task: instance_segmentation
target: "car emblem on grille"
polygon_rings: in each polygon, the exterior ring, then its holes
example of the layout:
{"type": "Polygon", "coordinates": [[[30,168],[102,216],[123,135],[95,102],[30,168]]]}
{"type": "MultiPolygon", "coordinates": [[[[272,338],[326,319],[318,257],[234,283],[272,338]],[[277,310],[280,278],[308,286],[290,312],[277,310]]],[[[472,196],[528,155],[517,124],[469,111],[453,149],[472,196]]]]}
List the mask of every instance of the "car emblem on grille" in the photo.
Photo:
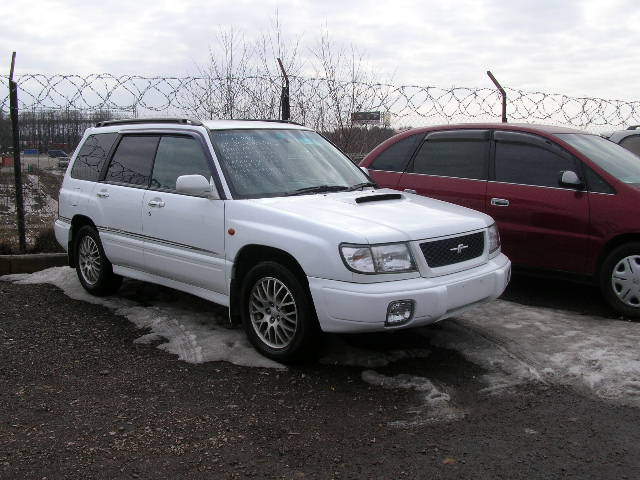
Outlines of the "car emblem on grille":
{"type": "Polygon", "coordinates": [[[458,254],[460,254],[464,249],[468,248],[468,245],[465,245],[461,243],[456,246],[458,247],[454,247],[450,249],[449,250],[458,254]]]}

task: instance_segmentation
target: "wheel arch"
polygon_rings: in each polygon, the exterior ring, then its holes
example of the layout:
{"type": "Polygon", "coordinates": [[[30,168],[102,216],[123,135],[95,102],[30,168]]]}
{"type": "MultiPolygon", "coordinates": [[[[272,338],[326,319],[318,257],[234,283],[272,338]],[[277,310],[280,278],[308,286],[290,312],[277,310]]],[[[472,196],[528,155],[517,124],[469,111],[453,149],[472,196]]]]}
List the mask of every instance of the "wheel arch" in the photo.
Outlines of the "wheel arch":
{"type": "Polygon", "coordinates": [[[602,249],[598,257],[595,271],[596,281],[599,281],[603,265],[606,259],[611,252],[622,245],[633,242],[640,242],[640,232],[636,233],[628,233],[616,236],[609,240],[602,249]]]}
{"type": "Polygon", "coordinates": [[[243,278],[251,268],[261,261],[275,261],[285,266],[290,269],[307,289],[310,301],[314,302],[308,289],[308,280],[305,271],[294,256],[284,250],[277,248],[259,244],[249,244],[241,248],[235,256],[231,273],[231,277],[229,293],[229,299],[230,319],[232,324],[237,324],[241,323],[240,314],[240,293],[243,278]]]}
{"type": "Polygon", "coordinates": [[[88,217],[84,215],[76,215],[72,218],[67,251],[68,255],[69,266],[75,269],[75,254],[74,256],[75,247],[74,243],[76,234],[82,226],[89,225],[97,230],[97,229],[93,221],[88,217]]]}

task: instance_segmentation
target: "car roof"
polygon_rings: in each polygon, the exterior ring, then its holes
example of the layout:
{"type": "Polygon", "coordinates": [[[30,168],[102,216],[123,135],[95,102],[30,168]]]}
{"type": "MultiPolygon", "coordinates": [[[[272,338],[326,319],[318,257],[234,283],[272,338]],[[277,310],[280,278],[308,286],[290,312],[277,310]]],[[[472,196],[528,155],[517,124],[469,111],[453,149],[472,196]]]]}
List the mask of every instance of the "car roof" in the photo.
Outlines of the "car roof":
{"type": "Polygon", "coordinates": [[[439,130],[460,129],[497,129],[531,132],[541,132],[549,134],[568,133],[589,133],[582,130],[552,125],[521,123],[510,123],[488,122],[486,123],[472,123],[450,124],[414,128],[407,131],[414,133],[426,132],[439,130]]]}
{"type": "Polygon", "coordinates": [[[292,122],[273,120],[206,120],[202,122],[205,127],[211,130],[247,129],[284,129],[309,130],[309,128],[292,122]]]}
{"type": "Polygon", "coordinates": [[[391,145],[402,139],[415,134],[424,134],[439,131],[454,130],[477,129],[495,129],[506,130],[536,134],[549,137],[557,134],[568,133],[574,133],[589,134],[589,132],[570,128],[551,125],[538,124],[516,123],[484,122],[486,123],[473,123],[445,124],[423,127],[412,128],[401,132],[381,143],[365,156],[359,165],[368,165],[370,161],[391,145]]]}
{"type": "Polygon", "coordinates": [[[640,135],[640,129],[630,128],[625,130],[620,130],[612,132],[608,132],[601,135],[610,140],[616,143],[620,143],[624,139],[630,136],[640,135]]]}
{"type": "Polygon", "coordinates": [[[253,129],[257,128],[264,129],[300,129],[309,130],[308,128],[294,122],[282,120],[269,119],[215,120],[200,120],[178,117],[162,117],[158,118],[140,118],[109,120],[98,122],[94,127],[104,129],[111,127],[126,128],[136,128],[154,126],[168,126],[204,127],[211,130],[234,129],[253,129]]]}

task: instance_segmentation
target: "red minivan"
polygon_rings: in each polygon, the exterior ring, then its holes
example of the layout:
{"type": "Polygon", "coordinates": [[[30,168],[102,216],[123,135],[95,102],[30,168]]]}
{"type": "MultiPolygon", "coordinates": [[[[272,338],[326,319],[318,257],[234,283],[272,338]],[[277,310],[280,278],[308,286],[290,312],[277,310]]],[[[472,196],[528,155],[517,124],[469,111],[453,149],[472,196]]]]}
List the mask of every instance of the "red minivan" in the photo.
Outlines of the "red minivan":
{"type": "Polygon", "coordinates": [[[605,298],[619,312],[628,316],[640,317],[640,157],[601,137],[582,131],[550,126],[505,124],[461,124],[412,129],[392,137],[374,149],[360,163],[381,186],[432,197],[487,213],[496,220],[501,234],[503,251],[516,265],[567,272],[591,277],[599,284],[605,298]]]}

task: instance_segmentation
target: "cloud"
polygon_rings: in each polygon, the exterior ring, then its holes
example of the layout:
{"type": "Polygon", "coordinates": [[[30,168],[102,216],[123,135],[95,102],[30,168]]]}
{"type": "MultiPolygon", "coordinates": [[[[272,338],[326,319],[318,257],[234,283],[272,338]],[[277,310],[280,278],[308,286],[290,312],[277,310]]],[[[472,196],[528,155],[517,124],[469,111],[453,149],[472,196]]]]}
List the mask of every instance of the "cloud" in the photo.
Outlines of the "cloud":
{"type": "Polygon", "coordinates": [[[385,81],[393,79],[396,83],[469,86],[491,86],[484,72],[490,68],[505,85],[516,88],[609,98],[634,99],[635,80],[640,72],[634,54],[640,38],[637,27],[640,15],[635,3],[626,0],[610,1],[605,5],[600,1],[519,0],[508,3],[496,0],[460,0],[453,2],[400,0],[392,4],[367,0],[352,2],[330,0],[319,2],[297,0],[229,1],[110,0],[99,3],[74,0],[43,1],[31,0],[6,5],[0,21],[0,44],[18,51],[18,72],[77,73],[113,72],[118,74],[165,75],[180,76],[194,73],[198,64],[206,61],[210,44],[216,52],[216,32],[232,26],[250,41],[269,31],[277,11],[284,32],[290,39],[303,38],[302,58],[309,60],[322,30],[326,29],[337,46],[353,45],[365,54],[376,76],[385,81]]]}

